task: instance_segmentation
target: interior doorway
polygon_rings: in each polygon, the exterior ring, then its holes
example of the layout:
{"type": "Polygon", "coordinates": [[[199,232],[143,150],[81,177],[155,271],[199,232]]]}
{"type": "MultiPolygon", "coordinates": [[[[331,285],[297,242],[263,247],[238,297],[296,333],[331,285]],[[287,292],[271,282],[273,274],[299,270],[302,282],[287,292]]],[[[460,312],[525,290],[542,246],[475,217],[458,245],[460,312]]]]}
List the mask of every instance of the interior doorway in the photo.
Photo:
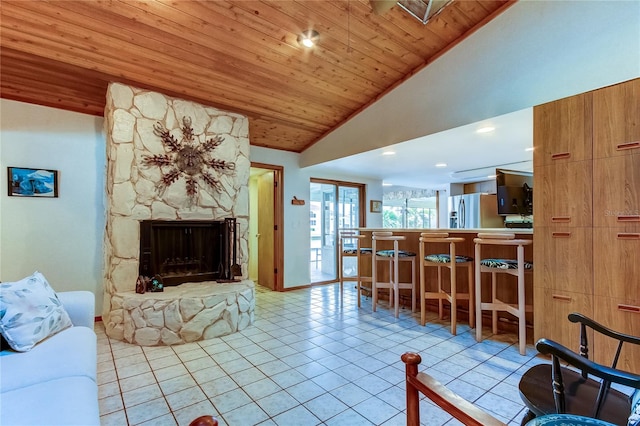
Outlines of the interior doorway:
{"type": "Polygon", "coordinates": [[[282,290],[283,286],[282,272],[283,268],[283,246],[282,229],[283,217],[282,190],[283,168],[279,166],[257,163],[252,163],[250,170],[249,188],[250,198],[249,227],[249,279],[262,286],[278,291],[282,290]]]}

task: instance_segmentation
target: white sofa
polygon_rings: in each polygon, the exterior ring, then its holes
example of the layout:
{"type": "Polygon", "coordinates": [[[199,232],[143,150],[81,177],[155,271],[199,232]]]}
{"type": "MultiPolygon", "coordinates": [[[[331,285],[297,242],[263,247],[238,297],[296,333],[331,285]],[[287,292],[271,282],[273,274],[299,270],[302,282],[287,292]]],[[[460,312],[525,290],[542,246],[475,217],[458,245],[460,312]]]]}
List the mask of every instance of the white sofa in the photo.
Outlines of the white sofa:
{"type": "Polygon", "coordinates": [[[85,291],[58,292],[57,294],[74,325],[58,333],[41,342],[28,352],[15,352],[11,350],[0,351],[0,425],[6,426],[23,425],[99,425],[98,389],[96,380],[97,358],[96,336],[93,330],[95,306],[95,297],[91,292],[85,291]]]}

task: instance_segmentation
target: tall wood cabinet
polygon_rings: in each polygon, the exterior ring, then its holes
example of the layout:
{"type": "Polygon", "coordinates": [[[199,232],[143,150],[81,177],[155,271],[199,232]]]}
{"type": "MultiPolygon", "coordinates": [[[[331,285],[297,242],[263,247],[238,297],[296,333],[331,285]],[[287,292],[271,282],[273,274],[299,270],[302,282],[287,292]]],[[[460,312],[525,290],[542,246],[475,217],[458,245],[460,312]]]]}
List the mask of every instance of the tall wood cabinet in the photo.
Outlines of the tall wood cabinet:
{"type": "MultiPolygon", "coordinates": [[[[571,312],[581,312],[610,328],[630,334],[640,335],[640,78],[627,82],[545,104],[534,108],[534,278],[534,339],[551,338],[576,351],[579,343],[579,326],[568,321],[566,316],[571,312]]],[[[589,335],[591,355],[597,362],[610,363],[615,352],[614,342],[604,337],[589,335]]],[[[622,353],[618,367],[640,373],[640,350],[627,348],[622,353]]]]}

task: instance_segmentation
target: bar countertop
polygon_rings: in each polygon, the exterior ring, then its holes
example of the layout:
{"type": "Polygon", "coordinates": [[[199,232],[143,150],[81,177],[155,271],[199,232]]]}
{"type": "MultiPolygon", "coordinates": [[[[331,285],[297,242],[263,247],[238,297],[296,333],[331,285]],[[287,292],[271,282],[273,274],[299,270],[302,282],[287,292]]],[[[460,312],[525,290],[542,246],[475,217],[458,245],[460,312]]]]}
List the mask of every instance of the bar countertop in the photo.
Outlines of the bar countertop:
{"type": "Polygon", "coordinates": [[[386,231],[402,233],[417,232],[415,233],[430,232],[445,232],[453,234],[456,233],[468,233],[472,234],[483,233],[508,233],[529,235],[533,234],[533,228],[467,228],[469,229],[461,228],[429,228],[425,229],[415,228],[371,228],[366,227],[357,229],[364,232],[369,231],[371,232],[376,231],[386,231]]]}

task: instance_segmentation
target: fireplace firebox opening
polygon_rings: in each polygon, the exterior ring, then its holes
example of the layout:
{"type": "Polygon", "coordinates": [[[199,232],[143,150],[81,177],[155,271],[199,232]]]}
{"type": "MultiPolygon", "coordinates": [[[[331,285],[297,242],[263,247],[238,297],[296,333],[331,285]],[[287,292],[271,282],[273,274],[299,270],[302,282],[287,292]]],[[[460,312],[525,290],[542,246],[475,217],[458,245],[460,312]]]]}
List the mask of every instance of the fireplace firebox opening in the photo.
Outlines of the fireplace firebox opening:
{"type": "Polygon", "coordinates": [[[232,266],[236,261],[233,257],[233,242],[236,237],[236,218],[227,218],[223,220],[198,220],[184,221],[146,220],[140,222],[140,259],[139,274],[146,276],[159,276],[165,286],[178,285],[187,282],[197,282],[208,281],[229,282],[236,281],[233,276],[232,266]]]}

